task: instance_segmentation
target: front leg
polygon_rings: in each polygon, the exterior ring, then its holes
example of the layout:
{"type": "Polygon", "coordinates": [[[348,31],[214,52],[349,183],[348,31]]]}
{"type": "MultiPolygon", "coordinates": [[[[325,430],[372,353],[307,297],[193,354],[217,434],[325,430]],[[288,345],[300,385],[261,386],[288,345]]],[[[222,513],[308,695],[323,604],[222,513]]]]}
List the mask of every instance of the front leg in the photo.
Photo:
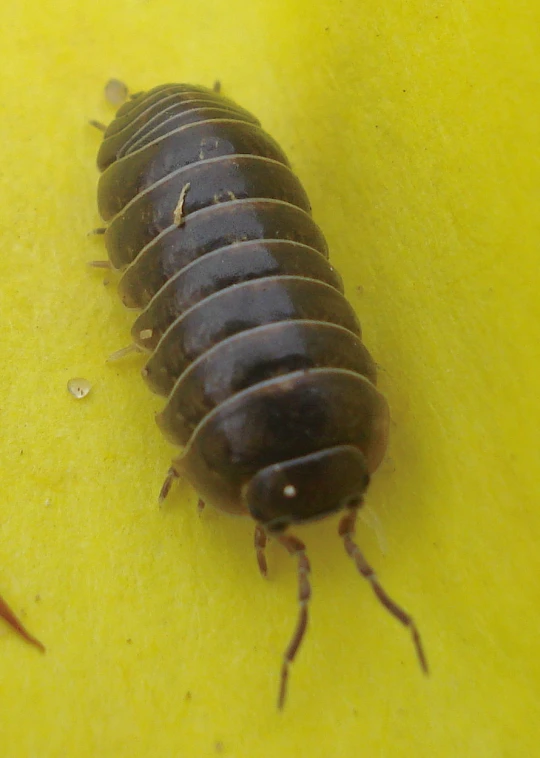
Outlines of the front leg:
{"type": "Polygon", "coordinates": [[[260,524],[256,524],[254,535],[254,546],[256,551],[256,555],[260,572],[263,577],[267,577],[267,564],[265,554],[265,549],[267,542],[267,536],[265,530],[260,524]]]}

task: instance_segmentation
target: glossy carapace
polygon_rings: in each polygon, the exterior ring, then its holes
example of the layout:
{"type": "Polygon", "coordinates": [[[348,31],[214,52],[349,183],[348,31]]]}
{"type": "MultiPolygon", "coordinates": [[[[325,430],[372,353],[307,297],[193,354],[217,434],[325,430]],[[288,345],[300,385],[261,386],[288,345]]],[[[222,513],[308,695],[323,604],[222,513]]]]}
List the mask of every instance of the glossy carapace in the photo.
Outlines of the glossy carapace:
{"type": "Polygon", "coordinates": [[[339,533],[347,551],[384,606],[411,631],[422,669],[428,669],[414,620],[388,597],[354,541],[355,520],[370,479],[381,462],[387,445],[389,415],[386,401],[377,388],[375,365],[362,342],[360,323],[343,293],[343,281],[329,262],[326,240],[312,217],[307,195],[278,144],[263,130],[255,117],[214,90],[183,84],[169,84],[135,95],[118,110],[115,120],[106,128],[97,161],[101,173],[97,197],[110,264],[120,274],[119,293],[125,305],[139,311],[132,330],[133,348],[149,355],[142,372],[151,390],[167,398],[157,422],[168,439],[183,449],[172,465],[162,491],[164,498],[174,478],[186,478],[205,502],[230,513],[249,516],[255,521],[255,545],[260,572],[266,574],[265,544],[268,536],[280,542],[298,561],[300,614],[294,634],[284,656],[278,703],[284,704],[289,665],[295,657],[307,625],[310,568],[304,543],[289,530],[292,526],[342,511],[339,533]]]}

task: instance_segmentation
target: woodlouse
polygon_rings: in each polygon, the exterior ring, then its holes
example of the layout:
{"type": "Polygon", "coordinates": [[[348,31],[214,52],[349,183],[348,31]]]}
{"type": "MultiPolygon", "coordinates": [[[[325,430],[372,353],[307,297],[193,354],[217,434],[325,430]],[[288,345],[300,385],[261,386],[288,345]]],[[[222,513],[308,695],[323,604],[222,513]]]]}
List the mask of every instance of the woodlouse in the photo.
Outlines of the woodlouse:
{"type": "Polygon", "coordinates": [[[371,477],[386,451],[389,418],[387,402],[376,388],[376,366],[362,342],[357,316],[343,294],[343,282],[329,262],[326,240],[313,220],[307,195],[278,144],[262,129],[257,118],[215,90],[184,84],[169,84],[130,97],[107,128],[98,154],[99,180],[98,201],[109,262],[96,262],[122,272],[118,290],[125,305],[141,311],[132,328],[133,348],[151,354],[142,373],[150,388],[168,399],[157,420],[167,439],[185,449],[171,467],[160,496],[165,497],[174,478],[184,477],[196,488],[202,500],[232,514],[249,515],[255,520],[255,549],[261,574],[268,573],[264,550],[268,536],[277,540],[298,562],[299,620],[283,659],[278,704],[283,707],[289,668],[307,628],[310,566],[303,541],[286,531],[290,526],[345,511],[338,528],[346,550],[384,607],[411,631],[421,667],[427,673],[427,663],[414,620],[385,593],[353,538],[356,518],[371,477]]]}

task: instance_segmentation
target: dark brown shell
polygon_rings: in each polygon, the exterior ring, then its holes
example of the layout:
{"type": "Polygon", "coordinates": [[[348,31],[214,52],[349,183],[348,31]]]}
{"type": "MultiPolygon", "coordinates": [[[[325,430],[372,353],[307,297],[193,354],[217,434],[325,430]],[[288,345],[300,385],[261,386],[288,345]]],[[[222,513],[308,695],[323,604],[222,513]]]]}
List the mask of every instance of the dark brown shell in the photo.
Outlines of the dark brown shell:
{"type": "MultiPolygon", "coordinates": [[[[166,85],[138,95],[121,107],[105,134],[98,158],[101,175],[98,192],[99,210],[108,227],[104,238],[112,265],[123,273],[118,289],[125,305],[141,310],[132,329],[133,342],[151,354],[142,374],[152,389],[168,398],[157,422],[169,440],[186,448],[178,466],[207,501],[231,513],[249,513],[243,494],[249,482],[264,468],[330,448],[361,451],[371,474],[379,464],[387,444],[388,406],[376,387],[375,365],[361,341],[360,324],[343,294],[342,280],[330,264],[324,235],[312,219],[308,198],[281,149],[252,115],[215,91],[189,85],[166,85]]],[[[332,483],[325,482],[325,491],[332,491],[332,483]]]]}

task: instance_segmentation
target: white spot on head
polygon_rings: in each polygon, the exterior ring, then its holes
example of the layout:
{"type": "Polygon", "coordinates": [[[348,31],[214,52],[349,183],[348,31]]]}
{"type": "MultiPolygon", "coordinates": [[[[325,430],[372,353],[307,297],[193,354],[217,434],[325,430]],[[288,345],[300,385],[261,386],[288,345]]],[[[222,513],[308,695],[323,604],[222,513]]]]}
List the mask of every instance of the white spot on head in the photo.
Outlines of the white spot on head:
{"type": "Polygon", "coordinates": [[[284,487],[283,491],[283,495],[288,498],[292,498],[296,496],[297,492],[296,488],[293,485],[289,484],[284,487]]]}

